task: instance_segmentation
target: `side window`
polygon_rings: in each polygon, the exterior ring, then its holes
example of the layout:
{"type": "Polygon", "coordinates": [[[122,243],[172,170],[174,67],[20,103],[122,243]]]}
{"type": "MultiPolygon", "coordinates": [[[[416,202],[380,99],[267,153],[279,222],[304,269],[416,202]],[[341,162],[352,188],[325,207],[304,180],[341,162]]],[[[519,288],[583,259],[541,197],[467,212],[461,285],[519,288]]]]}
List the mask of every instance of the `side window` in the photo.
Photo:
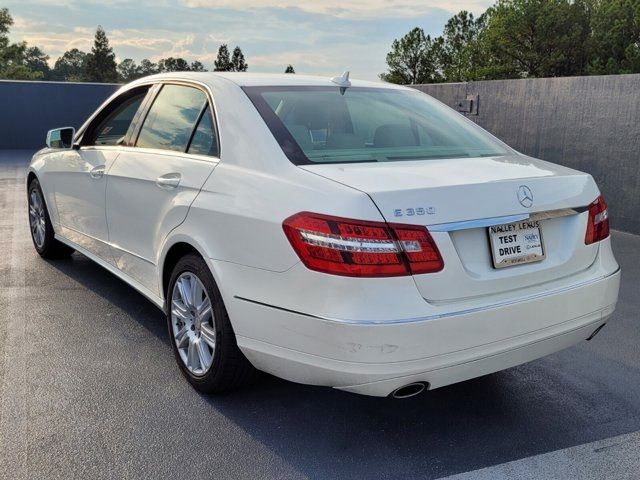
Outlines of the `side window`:
{"type": "Polygon", "coordinates": [[[200,114],[207,101],[206,95],[199,89],[187,86],[167,84],[163,86],[150,109],[144,121],[136,143],[137,147],[162,149],[185,152],[195,125],[200,114]]]}
{"type": "Polygon", "coordinates": [[[145,87],[144,91],[132,92],[131,96],[123,99],[119,98],[115,100],[102,112],[95,125],[89,127],[87,134],[83,140],[83,145],[118,145],[122,144],[133,119],[141,104],[144,99],[147,92],[145,87]]]}
{"type": "Polygon", "coordinates": [[[215,134],[213,117],[209,106],[207,105],[194,132],[187,151],[188,153],[217,156],[218,152],[217,139],[215,134]]]}

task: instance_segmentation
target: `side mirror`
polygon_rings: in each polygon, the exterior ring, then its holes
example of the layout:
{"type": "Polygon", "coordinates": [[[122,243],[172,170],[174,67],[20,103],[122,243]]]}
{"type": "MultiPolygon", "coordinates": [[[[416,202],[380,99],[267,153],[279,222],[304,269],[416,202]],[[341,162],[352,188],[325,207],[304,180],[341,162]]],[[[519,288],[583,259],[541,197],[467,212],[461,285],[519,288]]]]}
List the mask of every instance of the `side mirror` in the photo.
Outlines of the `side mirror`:
{"type": "Polygon", "coordinates": [[[69,149],[73,148],[73,141],[75,134],[75,128],[71,127],[65,127],[47,131],[46,145],[48,148],[63,149],[69,149]]]}

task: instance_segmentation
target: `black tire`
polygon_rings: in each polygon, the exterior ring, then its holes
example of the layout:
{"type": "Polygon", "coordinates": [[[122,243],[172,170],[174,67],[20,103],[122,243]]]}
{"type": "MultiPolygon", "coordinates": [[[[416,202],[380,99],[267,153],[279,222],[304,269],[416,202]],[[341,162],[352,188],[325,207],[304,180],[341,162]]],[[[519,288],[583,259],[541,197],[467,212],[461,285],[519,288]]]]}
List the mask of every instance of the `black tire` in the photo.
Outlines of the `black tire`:
{"type": "Polygon", "coordinates": [[[75,250],[59,241],[55,239],[55,234],[45,200],[38,179],[34,178],[29,184],[28,191],[28,205],[30,210],[32,206],[31,201],[32,195],[37,195],[41,203],[40,208],[41,208],[44,221],[44,233],[42,242],[36,241],[36,234],[31,222],[31,216],[29,216],[31,237],[35,248],[38,254],[42,257],[48,259],[68,258],[75,250]]]}
{"type": "Polygon", "coordinates": [[[208,267],[201,257],[195,254],[187,254],[179,260],[173,270],[166,294],[167,323],[170,341],[174,355],[182,373],[196,390],[205,393],[221,393],[237,389],[250,383],[258,376],[258,372],[240,351],[225,307],[220,292],[208,267]],[[172,301],[177,280],[186,273],[194,274],[202,284],[211,303],[213,315],[210,321],[215,325],[215,348],[213,352],[211,366],[204,374],[196,375],[189,370],[180,354],[175,338],[172,315],[172,301]]]}

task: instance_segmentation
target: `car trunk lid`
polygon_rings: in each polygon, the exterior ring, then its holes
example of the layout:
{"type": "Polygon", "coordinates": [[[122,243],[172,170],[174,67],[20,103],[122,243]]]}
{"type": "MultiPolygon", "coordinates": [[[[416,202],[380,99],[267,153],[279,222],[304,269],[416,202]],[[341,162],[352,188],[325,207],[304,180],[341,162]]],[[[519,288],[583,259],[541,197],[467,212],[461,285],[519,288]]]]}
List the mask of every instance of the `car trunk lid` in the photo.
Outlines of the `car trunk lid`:
{"type": "Polygon", "coordinates": [[[582,271],[592,264],[597,253],[597,245],[584,245],[587,217],[585,209],[598,195],[597,187],[589,175],[564,167],[520,155],[507,156],[380,163],[306,165],[300,168],[367,193],[388,222],[427,226],[443,257],[445,266],[441,272],[414,276],[418,288],[423,297],[430,302],[441,303],[487,295],[497,295],[507,291],[536,285],[582,271]],[[494,267],[488,226],[529,220],[537,222],[543,240],[544,260],[500,268],[494,267]]]}

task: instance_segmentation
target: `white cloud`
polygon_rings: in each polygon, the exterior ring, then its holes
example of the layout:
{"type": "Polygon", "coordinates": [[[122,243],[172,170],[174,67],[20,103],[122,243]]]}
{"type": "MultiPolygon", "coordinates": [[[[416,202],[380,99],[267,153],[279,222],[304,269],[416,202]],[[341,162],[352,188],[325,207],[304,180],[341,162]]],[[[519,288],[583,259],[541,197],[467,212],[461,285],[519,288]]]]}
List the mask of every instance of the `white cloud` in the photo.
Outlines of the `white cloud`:
{"type": "Polygon", "coordinates": [[[47,23],[43,22],[34,20],[21,16],[17,16],[13,15],[13,25],[10,30],[19,31],[24,31],[39,28],[45,27],[47,23]]]}
{"type": "Polygon", "coordinates": [[[38,46],[50,56],[50,63],[54,63],[56,58],[69,49],[76,48],[86,51],[90,49],[92,44],[94,31],[80,27],[76,27],[66,32],[47,32],[45,28],[37,27],[20,33],[15,30],[12,31],[12,36],[14,40],[26,41],[30,46],[38,46]]]}
{"type": "Polygon", "coordinates": [[[403,17],[410,17],[426,13],[436,8],[452,12],[457,12],[465,9],[476,13],[484,11],[491,2],[484,0],[432,0],[428,1],[420,0],[333,0],[313,1],[285,0],[180,0],[183,5],[193,8],[217,8],[256,9],[269,7],[284,8],[296,8],[306,12],[324,14],[341,18],[362,19],[382,16],[403,17]]]}
{"type": "Polygon", "coordinates": [[[131,58],[138,62],[146,57],[154,61],[171,56],[181,57],[190,62],[198,60],[212,70],[219,45],[225,42],[231,48],[240,45],[252,71],[281,72],[290,62],[297,72],[326,75],[339,73],[344,69],[350,69],[355,77],[373,79],[385,69],[385,57],[392,41],[416,26],[421,26],[429,33],[439,35],[447,18],[461,9],[469,9],[475,12],[483,11],[493,0],[336,0],[314,1],[276,0],[167,0],[157,3],[147,0],[113,0],[106,2],[95,0],[67,0],[67,8],[47,10],[48,0],[28,0],[32,3],[8,2],[15,23],[11,30],[11,41],[26,41],[43,49],[50,57],[51,64],[66,51],[72,48],[90,51],[96,26],[102,23],[118,59],[131,58]]]}
{"type": "Polygon", "coordinates": [[[314,71],[318,70],[331,69],[335,63],[335,59],[324,53],[317,52],[295,51],[288,51],[265,55],[252,56],[247,60],[250,61],[250,67],[254,67],[259,70],[281,69],[284,70],[287,65],[291,64],[299,70],[314,71]]]}

